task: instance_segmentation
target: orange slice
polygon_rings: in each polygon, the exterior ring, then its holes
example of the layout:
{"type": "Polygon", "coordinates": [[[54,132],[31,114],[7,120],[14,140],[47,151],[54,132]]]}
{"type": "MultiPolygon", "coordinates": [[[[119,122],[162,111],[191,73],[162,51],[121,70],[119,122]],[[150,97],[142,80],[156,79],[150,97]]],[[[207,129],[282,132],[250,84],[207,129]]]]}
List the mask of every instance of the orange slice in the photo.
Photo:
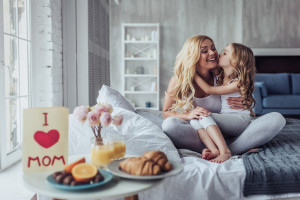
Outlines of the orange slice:
{"type": "Polygon", "coordinates": [[[85,158],[84,157],[70,164],[65,166],[64,169],[66,172],[71,173],[73,167],[80,163],[85,163],[85,158]]]}
{"type": "Polygon", "coordinates": [[[97,172],[97,167],[95,165],[88,163],[80,163],[73,167],[72,171],[72,175],[76,181],[81,182],[87,182],[89,181],[96,176],[97,172]]]}

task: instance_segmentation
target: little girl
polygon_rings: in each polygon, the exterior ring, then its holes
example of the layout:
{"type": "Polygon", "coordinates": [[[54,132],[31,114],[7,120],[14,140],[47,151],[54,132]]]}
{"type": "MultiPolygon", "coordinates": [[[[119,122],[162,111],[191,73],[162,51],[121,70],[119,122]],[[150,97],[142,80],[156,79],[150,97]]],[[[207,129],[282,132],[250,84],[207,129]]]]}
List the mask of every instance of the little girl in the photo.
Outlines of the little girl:
{"type": "MultiPolygon", "coordinates": [[[[196,72],[195,75],[194,80],[203,91],[208,94],[220,94],[222,104],[220,114],[232,114],[228,117],[233,117],[234,123],[238,123],[242,126],[240,131],[237,135],[247,127],[251,120],[251,116],[255,116],[253,109],[255,105],[255,101],[252,95],[254,88],[254,77],[256,69],[255,66],[255,59],[252,50],[244,45],[237,43],[231,43],[219,54],[219,65],[221,68],[218,74],[217,84],[218,86],[209,86],[196,72]],[[244,105],[244,109],[231,109],[227,102],[227,97],[239,97],[242,96],[242,104],[244,105]]],[[[202,119],[196,120],[191,120],[190,122],[193,128],[198,131],[200,138],[206,146],[207,148],[202,151],[202,157],[213,162],[220,163],[228,160],[231,156],[231,152],[227,146],[222,134],[213,117],[218,117],[214,113],[210,116],[205,117],[201,116],[202,119]]]]}

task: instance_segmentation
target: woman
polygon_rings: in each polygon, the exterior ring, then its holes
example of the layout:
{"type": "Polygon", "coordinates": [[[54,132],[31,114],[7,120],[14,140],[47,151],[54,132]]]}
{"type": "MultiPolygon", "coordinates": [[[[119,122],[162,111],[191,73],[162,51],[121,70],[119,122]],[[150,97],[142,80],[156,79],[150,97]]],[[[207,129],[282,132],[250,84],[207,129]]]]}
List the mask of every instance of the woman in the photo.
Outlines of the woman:
{"type": "MultiPolygon", "coordinates": [[[[201,35],[197,35],[187,40],[182,49],[177,56],[174,69],[174,74],[169,83],[164,102],[163,113],[165,119],[162,125],[163,130],[173,142],[177,148],[183,148],[195,151],[200,152],[205,148],[198,135],[197,131],[192,128],[189,121],[195,119],[201,119],[201,116],[207,116],[211,113],[219,113],[221,106],[220,95],[207,95],[194,81],[194,76],[196,72],[208,84],[212,86],[216,85],[216,78],[212,71],[217,67],[218,61],[218,53],[215,47],[212,39],[207,36],[201,35]]],[[[234,117],[230,114],[224,114],[212,115],[220,129],[227,143],[232,155],[240,154],[248,150],[264,144],[273,138],[284,126],[286,122],[283,116],[279,113],[272,112],[260,117],[252,121],[246,129],[240,126],[238,122],[239,118],[234,117]]],[[[228,104],[235,109],[244,109],[240,98],[233,97],[228,99],[228,104]]]]}

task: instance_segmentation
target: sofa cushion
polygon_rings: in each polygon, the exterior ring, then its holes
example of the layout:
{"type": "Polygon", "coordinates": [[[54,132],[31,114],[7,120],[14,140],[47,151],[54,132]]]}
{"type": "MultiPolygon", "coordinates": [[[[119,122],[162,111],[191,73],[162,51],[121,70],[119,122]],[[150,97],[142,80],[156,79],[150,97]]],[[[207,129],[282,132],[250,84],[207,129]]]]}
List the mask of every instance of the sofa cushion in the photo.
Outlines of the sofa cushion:
{"type": "Polygon", "coordinates": [[[262,97],[263,96],[264,97],[268,96],[268,92],[264,82],[256,82],[254,83],[255,85],[256,86],[260,89],[262,97]]]}
{"type": "Polygon", "coordinates": [[[267,97],[263,98],[263,107],[268,108],[300,108],[300,95],[270,95],[267,97]]]}
{"type": "Polygon", "coordinates": [[[292,94],[300,94],[300,74],[293,74],[291,75],[292,81],[292,94]]]}
{"type": "Polygon", "coordinates": [[[264,82],[269,94],[290,94],[290,93],[289,74],[285,73],[275,74],[265,74],[261,73],[263,74],[256,74],[255,77],[255,81],[258,82],[264,82]]]}

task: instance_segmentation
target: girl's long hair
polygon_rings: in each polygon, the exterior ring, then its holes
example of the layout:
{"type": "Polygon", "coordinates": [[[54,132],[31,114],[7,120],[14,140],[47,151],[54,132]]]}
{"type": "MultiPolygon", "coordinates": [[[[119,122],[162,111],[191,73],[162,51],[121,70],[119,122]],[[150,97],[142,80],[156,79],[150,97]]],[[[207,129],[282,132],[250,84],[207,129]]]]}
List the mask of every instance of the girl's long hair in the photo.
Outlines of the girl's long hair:
{"type": "MultiPolygon", "coordinates": [[[[255,112],[254,114],[253,109],[254,108],[256,103],[253,97],[252,98],[252,94],[254,90],[254,78],[256,70],[255,63],[255,58],[253,53],[251,49],[248,47],[242,44],[238,43],[232,43],[230,44],[233,50],[232,55],[230,59],[230,64],[235,67],[234,68],[234,72],[228,77],[232,79],[235,78],[239,79],[238,80],[238,88],[240,89],[240,93],[242,97],[243,98],[242,103],[245,109],[249,110],[252,116],[255,116],[255,112]]],[[[223,82],[224,76],[224,71],[220,69],[217,84],[222,86],[223,82]]]]}
{"type": "Polygon", "coordinates": [[[168,110],[175,111],[179,110],[187,112],[190,111],[194,108],[193,103],[195,93],[195,89],[193,83],[194,76],[199,63],[200,56],[201,52],[200,48],[203,41],[207,39],[214,41],[210,37],[203,35],[198,35],[190,38],[186,41],[183,47],[176,57],[176,61],[173,69],[174,71],[174,76],[177,80],[175,87],[172,94],[169,94],[174,97],[175,103],[168,110]]]}

